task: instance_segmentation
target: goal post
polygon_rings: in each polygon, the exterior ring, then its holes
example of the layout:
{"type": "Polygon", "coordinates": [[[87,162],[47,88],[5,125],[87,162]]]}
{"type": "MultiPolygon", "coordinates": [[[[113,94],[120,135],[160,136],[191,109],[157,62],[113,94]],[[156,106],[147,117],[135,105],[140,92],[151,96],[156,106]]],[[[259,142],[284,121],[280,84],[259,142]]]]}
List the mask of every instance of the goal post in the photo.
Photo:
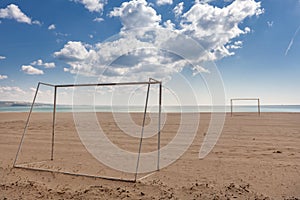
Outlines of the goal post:
{"type": "Polygon", "coordinates": [[[233,109],[235,100],[236,101],[256,101],[257,103],[257,112],[260,117],[261,112],[260,99],[258,98],[233,98],[231,99],[230,100],[231,116],[233,116],[234,111],[233,109]]]}
{"type": "MultiPolygon", "coordinates": [[[[18,149],[13,163],[13,167],[16,168],[28,169],[32,170],[41,171],[55,172],[59,173],[79,176],[83,176],[115,180],[134,182],[136,182],[139,171],[140,158],[145,126],[146,122],[146,117],[147,113],[150,89],[151,85],[158,85],[158,113],[157,136],[157,158],[156,171],[160,171],[160,154],[161,124],[162,102],[162,82],[154,79],[150,77],[148,81],[140,82],[123,82],[101,83],[77,84],[68,84],[56,85],[47,83],[39,82],[37,85],[35,93],[30,108],[25,125],[24,129],[18,149]],[[94,87],[117,86],[144,85],[147,85],[147,89],[143,113],[143,118],[141,127],[141,131],[139,139],[138,150],[137,154],[135,174],[134,175],[134,179],[124,179],[116,177],[111,177],[91,175],[85,174],[75,173],[64,171],[59,171],[48,169],[41,169],[30,166],[25,166],[22,164],[17,164],[18,160],[29,124],[30,120],[37,97],[41,85],[53,88],[54,91],[53,96],[53,104],[51,134],[51,145],[50,160],[53,161],[54,159],[55,137],[55,127],[57,107],[57,94],[58,88],[64,88],[87,87],[94,87]]],[[[27,164],[35,164],[33,163],[24,163],[27,164]]]]}

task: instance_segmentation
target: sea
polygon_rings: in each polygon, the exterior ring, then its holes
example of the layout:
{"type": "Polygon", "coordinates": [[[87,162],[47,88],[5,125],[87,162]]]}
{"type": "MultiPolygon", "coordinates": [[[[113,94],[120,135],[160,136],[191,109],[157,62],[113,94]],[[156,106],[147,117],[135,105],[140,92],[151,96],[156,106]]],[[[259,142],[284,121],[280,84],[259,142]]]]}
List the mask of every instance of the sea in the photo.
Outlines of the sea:
{"type": "MultiPolygon", "coordinates": [[[[102,105],[90,106],[83,106],[61,105],[56,105],[56,112],[144,112],[144,106],[106,106],[102,105]]],[[[220,107],[222,106],[204,106],[162,106],[162,112],[173,113],[180,113],[201,112],[205,113],[225,111],[228,112],[232,111],[230,106],[220,107]]],[[[289,112],[296,113],[300,112],[300,105],[261,105],[261,112],[289,112]]],[[[0,112],[30,112],[30,104],[5,104],[0,102],[0,112]]],[[[258,112],[258,107],[253,105],[247,105],[239,106],[237,105],[233,107],[233,112],[258,112]]],[[[53,112],[53,105],[49,104],[38,104],[33,107],[33,112],[53,112]]],[[[147,112],[158,112],[158,107],[156,106],[149,106],[147,112]]]]}

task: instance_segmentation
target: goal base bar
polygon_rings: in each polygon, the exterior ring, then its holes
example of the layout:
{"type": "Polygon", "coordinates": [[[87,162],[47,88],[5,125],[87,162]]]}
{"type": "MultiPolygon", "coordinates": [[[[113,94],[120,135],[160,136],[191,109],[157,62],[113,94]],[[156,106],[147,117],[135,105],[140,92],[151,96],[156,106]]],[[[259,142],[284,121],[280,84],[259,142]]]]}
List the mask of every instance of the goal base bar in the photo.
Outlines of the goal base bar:
{"type": "MultiPolygon", "coordinates": [[[[29,165],[27,164],[20,164],[22,165],[17,165],[13,166],[13,168],[20,169],[35,171],[44,172],[56,173],[61,174],[75,176],[91,178],[96,178],[113,181],[117,181],[134,183],[142,180],[156,173],[157,172],[154,172],[150,174],[148,174],[138,179],[127,179],[115,177],[103,176],[89,175],[91,174],[76,173],[65,171],[59,171],[55,170],[38,168],[25,166],[25,165],[29,165]]],[[[33,164],[32,162],[31,164],[33,164]]]]}

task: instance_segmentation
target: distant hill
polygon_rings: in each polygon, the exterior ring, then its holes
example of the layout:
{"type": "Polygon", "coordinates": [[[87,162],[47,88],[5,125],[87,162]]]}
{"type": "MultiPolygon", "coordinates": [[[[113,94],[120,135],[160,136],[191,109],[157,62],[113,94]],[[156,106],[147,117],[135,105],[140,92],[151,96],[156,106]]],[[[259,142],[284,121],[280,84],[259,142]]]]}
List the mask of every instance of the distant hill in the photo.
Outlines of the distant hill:
{"type": "MultiPolygon", "coordinates": [[[[31,103],[30,102],[26,102],[12,101],[0,101],[0,107],[26,107],[31,106],[31,103]]],[[[52,104],[36,103],[35,102],[35,106],[49,106],[52,104]]]]}

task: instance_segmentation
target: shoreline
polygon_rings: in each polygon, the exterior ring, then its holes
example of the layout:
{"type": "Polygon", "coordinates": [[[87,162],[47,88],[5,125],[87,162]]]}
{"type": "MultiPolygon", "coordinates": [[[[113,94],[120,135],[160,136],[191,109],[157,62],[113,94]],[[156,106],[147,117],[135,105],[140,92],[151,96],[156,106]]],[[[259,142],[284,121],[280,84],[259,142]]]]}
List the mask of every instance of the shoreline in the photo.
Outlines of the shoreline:
{"type": "MultiPolygon", "coordinates": [[[[58,105],[56,108],[56,112],[73,112],[73,110],[77,112],[125,112],[123,113],[130,112],[144,112],[144,106],[116,106],[118,105],[110,106],[97,106],[99,105],[93,106],[94,105],[86,106],[76,106],[74,109],[71,105],[67,106],[62,106],[58,105]]],[[[203,106],[162,106],[162,112],[173,113],[180,113],[199,112],[203,113],[220,112],[231,112],[231,108],[228,104],[224,107],[220,106],[203,106]]],[[[300,105],[260,105],[260,112],[265,113],[265,112],[269,113],[270,112],[274,113],[281,112],[300,113],[300,105]]],[[[258,112],[258,107],[253,105],[237,105],[233,107],[233,112],[239,113],[242,112],[246,112],[253,113],[258,112]]],[[[15,106],[9,107],[0,107],[0,112],[29,112],[30,106],[24,107],[26,106],[17,107],[19,106],[15,106]]],[[[53,108],[50,104],[49,106],[34,106],[33,111],[36,112],[53,112],[53,108]]],[[[148,111],[158,112],[158,108],[156,104],[156,106],[148,106],[148,111]]]]}

